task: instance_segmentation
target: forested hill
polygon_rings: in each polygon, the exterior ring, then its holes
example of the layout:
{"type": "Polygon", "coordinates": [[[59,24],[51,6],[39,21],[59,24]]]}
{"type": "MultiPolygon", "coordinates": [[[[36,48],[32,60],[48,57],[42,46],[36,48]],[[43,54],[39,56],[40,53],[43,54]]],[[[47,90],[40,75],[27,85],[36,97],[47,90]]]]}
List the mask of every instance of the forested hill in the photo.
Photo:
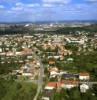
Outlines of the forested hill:
{"type": "Polygon", "coordinates": [[[85,26],[84,25],[80,27],[79,26],[77,27],[78,26],[74,27],[65,26],[63,27],[57,27],[55,28],[51,27],[47,29],[39,30],[35,30],[36,27],[35,26],[31,26],[31,25],[27,27],[26,27],[23,25],[13,25],[6,27],[5,25],[4,27],[0,25],[0,35],[9,34],[23,34],[30,33],[28,34],[36,33],[40,32],[38,33],[46,33],[44,32],[53,33],[51,32],[55,33],[64,34],[68,34],[72,32],[73,33],[77,31],[81,31],[90,32],[92,33],[97,32],[97,24],[91,24],[93,25],[85,26]]]}
{"type": "Polygon", "coordinates": [[[60,28],[55,31],[58,33],[65,33],[63,34],[68,33],[66,34],[73,32],[71,33],[75,33],[77,31],[82,31],[89,32],[93,32],[91,33],[97,32],[97,24],[93,25],[92,25],[80,27],[68,27],[60,28]]]}

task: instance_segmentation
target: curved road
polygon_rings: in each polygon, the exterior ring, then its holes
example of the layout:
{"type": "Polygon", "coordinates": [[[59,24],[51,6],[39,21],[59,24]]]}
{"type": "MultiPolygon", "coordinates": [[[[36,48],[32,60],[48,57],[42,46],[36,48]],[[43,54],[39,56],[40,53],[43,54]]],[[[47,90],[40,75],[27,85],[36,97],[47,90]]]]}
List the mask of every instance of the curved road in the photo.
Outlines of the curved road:
{"type": "Polygon", "coordinates": [[[42,90],[43,82],[44,70],[43,64],[42,63],[41,58],[34,53],[33,55],[36,60],[37,58],[37,60],[40,64],[40,69],[38,79],[38,85],[37,92],[33,100],[37,100],[39,95],[42,90]]]}

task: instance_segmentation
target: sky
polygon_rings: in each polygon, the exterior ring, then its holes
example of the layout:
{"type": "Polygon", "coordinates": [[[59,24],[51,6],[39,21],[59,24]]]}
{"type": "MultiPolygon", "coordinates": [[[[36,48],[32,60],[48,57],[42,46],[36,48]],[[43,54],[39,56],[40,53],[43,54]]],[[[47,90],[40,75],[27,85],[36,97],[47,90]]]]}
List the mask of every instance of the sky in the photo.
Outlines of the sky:
{"type": "Polygon", "coordinates": [[[97,20],[97,0],[0,0],[0,22],[23,22],[30,21],[34,22],[39,21],[62,21],[67,20],[65,21],[72,20],[97,20]]]}

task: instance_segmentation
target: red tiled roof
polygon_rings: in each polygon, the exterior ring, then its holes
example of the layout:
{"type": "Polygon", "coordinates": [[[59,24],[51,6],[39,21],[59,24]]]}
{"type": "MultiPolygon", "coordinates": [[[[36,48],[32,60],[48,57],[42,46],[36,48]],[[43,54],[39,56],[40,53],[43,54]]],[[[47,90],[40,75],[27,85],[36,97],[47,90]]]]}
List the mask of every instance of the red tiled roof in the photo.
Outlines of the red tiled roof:
{"type": "Polygon", "coordinates": [[[80,76],[89,76],[89,73],[85,72],[83,73],[79,73],[80,76]]]}
{"type": "Polygon", "coordinates": [[[49,61],[49,64],[55,64],[55,61],[49,61]]]}
{"type": "Polygon", "coordinates": [[[57,88],[57,87],[61,87],[62,83],[60,82],[49,82],[47,85],[47,86],[57,88]]]}
{"type": "Polygon", "coordinates": [[[47,86],[57,88],[57,82],[49,82],[47,85],[47,86]]]}

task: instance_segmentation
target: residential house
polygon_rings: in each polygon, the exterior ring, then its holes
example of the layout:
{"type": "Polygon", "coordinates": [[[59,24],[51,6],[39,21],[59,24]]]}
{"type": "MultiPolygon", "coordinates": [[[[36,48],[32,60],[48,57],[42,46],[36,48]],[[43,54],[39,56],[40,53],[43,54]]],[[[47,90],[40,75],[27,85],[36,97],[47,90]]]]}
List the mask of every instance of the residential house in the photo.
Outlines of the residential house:
{"type": "Polygon", "coordinates": [[[79,80],[89,80],[90,78],[90,77],[89,73],[85,72],[81,73],[79,73],[79,80]]]}
{"type": "Polygon", "coordinates": [[[86,92],[89,88],[90,87],[86,84],[82,84],[81,86],[80,84],[80,90],[82,93],[86,93],[86,92]]]}
{"type": "Polygon", "coordinates": [[[51,77],[55,78],[59,73],[58,72],[58,68],[54,67],[49,69],[50,75],[50,79],[51,77]]]}
{"type": "Polygon", "coordinates": [[[55,64],[55,61],[53,60],[49,60],[49,65],[51,65],[55,64]]]}
{"type": "Polygon", "coordinates": [[[79,81],[73,80],[63,80],[62,83],[62,88],[69,89],[76,87],[78,87],[79,83],[79,81]]]}

